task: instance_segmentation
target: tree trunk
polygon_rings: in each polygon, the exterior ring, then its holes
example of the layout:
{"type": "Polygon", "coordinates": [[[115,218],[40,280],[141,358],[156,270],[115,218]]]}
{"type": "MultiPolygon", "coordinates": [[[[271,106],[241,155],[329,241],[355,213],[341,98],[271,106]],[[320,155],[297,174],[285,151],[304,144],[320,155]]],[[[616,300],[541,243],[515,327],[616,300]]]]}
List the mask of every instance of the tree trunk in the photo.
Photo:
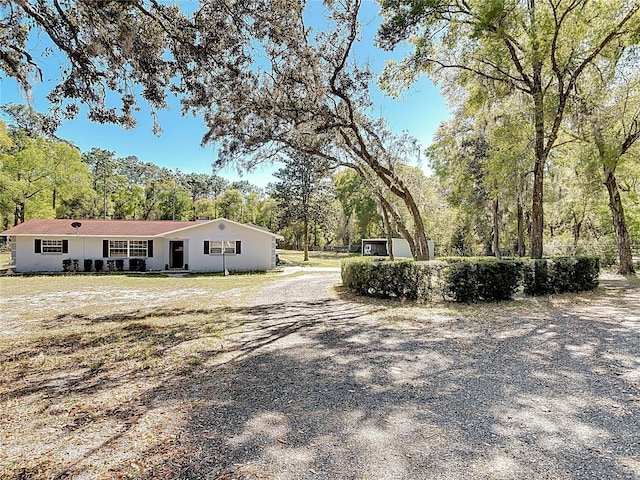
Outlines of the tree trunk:
{"type": "Polygon", "coordinates": [[[623,274],[630,274],[634,273],[630,239],[626,224],[623,207],[615,175],[615,170],[604,166],[605,182],[609,196],[609,203],[612,215],[613,225],[615,231],[619,263],[618,273],[623,274]]]}
{"type": "Polygon", "coordinates": [[[408,230],[399,214],[394,210],[390,203],[386,200],[382,194],[376,193],[381,203],[386,210],[392,217],[397,228],[409,244],[410,250],[414,258],[416,257],[416,249],[415,242],[413,237],[408,230]]]}
{"type": "Polygon", "coordinates": [[[16,206],[14,214],[14,225],[18,225],[24,223],[25,221],[25,203],[23,202],[16,202],[16,206]]]}
{"type": "Polygon", "coordinates": [[[386,233],[387,243],[387,254],[390,261],[394,261],[393,242],[392,243],[393,238],[391,226],[387,210],[381,202],[380,206],[383,216],[383,222],[386,233]]]}
{"type": "Polygon", "coordinates": [[[496,198],[493,202],[493,207],[492,211],[493,223],[492,248],[493,253],[496,258],[499,259],[501,258],[501,254],[499,244],[499,200],[496,196],[496,198]]]}
{"type": "Polygon", "coordinates": [[[573,227],[574,241],[574,248],[576,248],[578,244],[579,240],[581,234],[582,220],[578,221],[577,215],[574,212],[574,223],[573,227]]]}
{"type": "Polygon", "coordinates": [[[519,257],[524,257],[526,253],[525,240],[525,227],[524,214],[522,202],[522,197],[520,192],[518,192],[517,203],[517,252],[519,257]]]}
{"type": "Polygon", "coordinates": [[[305,215],[303,225],[304,230],[303,243],[304,258],[303,261],[308,262],[309,260],[309,247],[308,249],[309,241],[309,224],[308,219],[305,215]]]}
{"type": "Polygon", "coordinates": [[[414,237],[415,245],[414,259],[419,261],[430,260],[430,256],[428,246],[424,224],[421,214],[413,197],[409,191],[405,188],[405,195],[403,199],[414,221],[414,229],[415,233],[414,237]]]}
{"type": "Polygon", "coordinates": [[[547,155],[545,149],[544,108],[544,94],[542,89],[541,70],[542,65],[539,63],[534,66],[533,80],[534,96],[533,94],[534,106],[535,156],[534,175],[532,209],[531,248],[531,258],[536,259],[542,258],[543,252],[544,219],[543,212],[543,197],[544,169],[547,155]]]}
{"type": "Polygon", "coordinates": [[[430,260],[428,247],[424,225],[420,212],[409,190],[404,186],[403,182],[390,171],[384,171],[381,165],[372,160],[368,164],[379,179],[383,181],[392,193],[404,201],[414,221],[415,229],[415,234],[411,235],[398,214],[386,200],[382,194],[376,192],[375,184],[363,168],[357,165],[345,165],[356,170],[361,177],[370,185],[387,211],[391,213],[398,228],[404,237],[408,242],[413,256],[415,260],[430,260]]]}

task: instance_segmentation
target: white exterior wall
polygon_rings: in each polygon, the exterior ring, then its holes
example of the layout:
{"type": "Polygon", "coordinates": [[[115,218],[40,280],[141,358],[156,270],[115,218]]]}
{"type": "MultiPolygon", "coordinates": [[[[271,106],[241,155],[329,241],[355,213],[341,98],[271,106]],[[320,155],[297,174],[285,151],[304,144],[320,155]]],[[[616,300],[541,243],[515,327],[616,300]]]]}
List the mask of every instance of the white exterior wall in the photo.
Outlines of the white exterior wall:
{"type": "MultiPolygon", "coordinates": [[[[413,257],[411,251],[409,244],[407,240],[402,238],[392,238],[392,242],[393,250],[394,257],[402,257],[411,258],[413,257]]],[[[387,251],[389,250],[387,247],[387,251]]]]}
{"type": "MultiPolygon", "coordinates": [[[[78,259],[80,272],[84,270],[84,259],[104,260],[103,272],[107,270],[107,260],[115,260],[116,258],[103,258],[103,240],[153,240],[153,257],[146,258],[146,269],[150,271],[164,270],[170,263],[170,241],[184,241],[184,265],[188,266],[188,270],[196,272],[220,272],[224,271],[222,254],[204,254],[204,242],[218,240],[241,241],[241,254],[224,254],[224,264],[228,271],[263,271],[275,268],[276,237],[268,232],[223,220],[217,220],[162,236],[150,237],[109,237],[53,236],[39,235],[14,237],[16,245],[15,262],[15,272],[57,272],[63,270],[62,263],[64,259],[78,259]],[[35,253],[34,239],[49,240],[68,240],[68,254],[35,253]],[[220,225],[225,225],[221,230],[220,225]]],[[[125,270],[129,270],[128,257],[116,257],[125,259],[125,270]]]]}
{"type": "MultiPolygon", "coordinates": [[[[16,272],[54,272],[63,271],[62,261],[66,259],[79,260],[79,271],[84,271],[84,259],[104,260],[103,272],[107,270],[107,258],[103,258],[103,240],[108,239],[101,237],[59,236],[33,235],[35,236],[19,236],[15,237],[16,248],[15,267],[16,272]],[[68,253],[35,253],[35,239],[48,240],[68,240],[68,253]]],[[[161,270],[164,266],[163,238],[137,237],[113,237],[108,240],[153,240],[153,257],[145,258],[147,270],[161,270]]],[[[128,270],[128,257],[117,257],[125,259],[125,270],[128,270]]]]}
{"type": "Polygon", "coordinates": [[[275,267],[275,237],[271,233],[258,230],[222,220],[204,223],[200,226],[192,227],[187,230],[166,235],[164,239],[165,263],[169,264],[169,241],[181,240],[185,242],[185,262],[188,266],[190,271],[205,272],[220,272],[224,271],[222,254],[204,254],[204,242],[220,240],[234,241],[241,241],[241,254],[224,254],[224,267],[230,271],[264,271],[275,267]],[[223,225],[223,229],[218,228],[223,225]]]}
{"type": "MultiPolygon", "coordinates": [[[[394,238],[392,239],[393,245],[394,256],[399,257],[403,257],[412,258],[411,250],[408,242],[406,239],[394,238]]],[[[429,258],[432,259],[434,258],[434,240],[427,240],[427,245],[429,253],[429,258]]]]}

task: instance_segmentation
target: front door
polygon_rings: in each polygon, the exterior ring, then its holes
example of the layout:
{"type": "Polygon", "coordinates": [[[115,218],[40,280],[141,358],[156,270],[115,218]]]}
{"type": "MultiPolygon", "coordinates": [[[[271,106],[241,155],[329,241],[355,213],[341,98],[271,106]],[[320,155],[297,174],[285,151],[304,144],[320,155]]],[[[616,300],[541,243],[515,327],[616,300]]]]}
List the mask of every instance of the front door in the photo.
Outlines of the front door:
{"type": "Polygon", "coordinates": [[[184,241],[170,241],[170,268],[177,268],[181,269],[184,268],[184,241]]]}

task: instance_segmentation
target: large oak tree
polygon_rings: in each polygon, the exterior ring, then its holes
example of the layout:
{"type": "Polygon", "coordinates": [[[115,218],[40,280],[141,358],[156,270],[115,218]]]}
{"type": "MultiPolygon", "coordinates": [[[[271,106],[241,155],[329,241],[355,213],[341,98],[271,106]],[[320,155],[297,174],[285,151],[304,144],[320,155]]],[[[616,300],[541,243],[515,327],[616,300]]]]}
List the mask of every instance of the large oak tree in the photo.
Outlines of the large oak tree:
{"type": "Polygon", "coordinates": [[[193,9],[189,12],[152,0],[134,0],[89,2],[54,0],[34,2],[15,0],[0,5],[3,41],[0,50],[0,68],[28,88],[30,75],[39,75],[39,70],[27,44],[30,29],[44,31],[69,63],[62,70],[60,82],[48,97],[57,110],[70,117],[77,114],[80,104],[87,105],[92,120],[132,126],[140,97],[146,101],[153,111],[165,107],[169,93],[180,96],[184,112],[202,116],[208,129],[204,142],[220,142],[221,148],[219,164],[235,163],[249,170],[258,162],[278,159],[284,150],[293,150],[340,163],[346,158],[361,168],[370,169],[392,194],[401,199],[413,218],[414,257],[427,260],[428,251],[423,220],[412,193],[394,167],[401,159],[394,158],[384,140],[389,133],[382,123],[369,115],[372,106],[368,90],[373,75],[353,61],[353,49],[359,37],[358,15],[361,0],[324,1],[326,27],[317,32],[306,23],[305,2],[293,0],[217,0],[181,5],[193,9]],[[121,101],[118,107],[109,104],[112,93],[121,101]]]}

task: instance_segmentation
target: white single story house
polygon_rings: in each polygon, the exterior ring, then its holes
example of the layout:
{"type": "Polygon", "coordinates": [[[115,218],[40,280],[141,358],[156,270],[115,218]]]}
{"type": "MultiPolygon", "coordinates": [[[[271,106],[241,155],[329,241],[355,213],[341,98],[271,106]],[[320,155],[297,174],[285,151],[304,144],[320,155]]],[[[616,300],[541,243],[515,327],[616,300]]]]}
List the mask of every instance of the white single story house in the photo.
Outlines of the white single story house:
{"type": "Polygon", "coordinates": [[[55,272],[70,268],[85,271],[85,259],[96,270],[96,262],[104,270],[117,264],[127,270],[135,270],[142,262],[146,270],[157,271],[175,269],[196,272],[249,271],[264,271],[274,268],[276,263],[276,240],[284,238],[260,227],[220,218],[208,221],[166,221],[33,219],[0,233],[11,238],[13,264],[15,272],[55,272]]]}

